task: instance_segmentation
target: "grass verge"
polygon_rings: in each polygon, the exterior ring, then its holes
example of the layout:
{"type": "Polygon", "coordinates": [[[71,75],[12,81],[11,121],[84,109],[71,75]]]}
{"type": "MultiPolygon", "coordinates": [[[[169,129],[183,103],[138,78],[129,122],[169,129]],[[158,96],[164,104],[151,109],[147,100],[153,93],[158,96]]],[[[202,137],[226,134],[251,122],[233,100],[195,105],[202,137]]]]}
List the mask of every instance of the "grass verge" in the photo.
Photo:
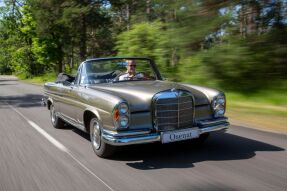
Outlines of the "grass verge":
{"type": "Polygon", "coordinates": [[[265,91],[259,92],[255,94],[241,94],[232,92],[226,93],[227,99],[227,112],[226,114],[230,119],[233,124],[241,125],[258,129],[287,134],[287,95],[285,91],[279,90],[280,91],[272,90],[265,91]]]}
{"type": "Polygon", "coordinates": [[[56,77],[57,78],[55,73],[51,72],[52,73],[48,73],[40,76],[36,76],[31,78],[28,78],[28,79],[21,76],[17,76],[19,79],[23,81],[28,83],[42,85],[47,82],[51,82],[55,81],[56,77]]]}

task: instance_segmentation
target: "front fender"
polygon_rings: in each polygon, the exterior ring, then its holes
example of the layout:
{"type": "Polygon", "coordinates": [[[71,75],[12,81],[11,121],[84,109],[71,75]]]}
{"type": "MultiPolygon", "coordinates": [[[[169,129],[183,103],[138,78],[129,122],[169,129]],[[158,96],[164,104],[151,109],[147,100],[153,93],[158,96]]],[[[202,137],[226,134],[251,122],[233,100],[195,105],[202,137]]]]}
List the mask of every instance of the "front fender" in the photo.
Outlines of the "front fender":
{"type": "MultiPolygon", "coordinates": [[[[83,120],[84,124],[88,123],[86,122],[87,119],[85,115],[88,114],[88,113],[93,115],[96,116],[100,124],[104,129],[111,130],[115,130],[114,124],[113,122],[111,113],[108,112],[104,110],[90,106],[88,106],[84,111],[83,116],[83,120]]],[[[86,127],[87,129],[87,126],[85,125],[86,127]]]]}

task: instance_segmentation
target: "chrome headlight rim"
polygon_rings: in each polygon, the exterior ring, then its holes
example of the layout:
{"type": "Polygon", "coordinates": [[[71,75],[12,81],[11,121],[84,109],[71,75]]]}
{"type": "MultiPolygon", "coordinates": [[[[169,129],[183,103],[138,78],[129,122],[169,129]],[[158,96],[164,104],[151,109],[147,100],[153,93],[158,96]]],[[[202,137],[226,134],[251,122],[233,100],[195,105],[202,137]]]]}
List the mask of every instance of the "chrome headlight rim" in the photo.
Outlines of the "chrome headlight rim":
{"type": "Polygon", "coordinates": [[[221,93],[219,94],[213,98],[211,105],[213,110],[213,114],[215,118],[223,117],[225,113],[226,109],[226,99],[225,94],[221,93]]]}
{"type": "Polygon", "coordinates": [[[119,102],[114,108],[112,113],[112,117],[114,122],[114,125],[116,129],[127,129],[129,127],[130,117],[129,106],[127,102],[123,101],[121,102],[119,102]]]}

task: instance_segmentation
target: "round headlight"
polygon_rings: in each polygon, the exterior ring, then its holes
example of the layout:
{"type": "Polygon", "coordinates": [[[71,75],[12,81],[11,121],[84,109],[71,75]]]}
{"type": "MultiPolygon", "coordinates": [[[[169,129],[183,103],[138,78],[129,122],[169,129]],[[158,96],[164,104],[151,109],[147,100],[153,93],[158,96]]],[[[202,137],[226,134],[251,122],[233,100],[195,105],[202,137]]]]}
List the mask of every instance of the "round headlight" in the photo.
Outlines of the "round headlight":
{"type": "Polygon", "coordinates": [[[224,105],[225,103],[225,98],[224,97],[220,97],[217,99],[217,103],[221,105],[224,105]]]}
{"type": "Polygon", "coordinates": [[[225,96],[223,95],[219,95],[215,97],[212,104],[213,109],[214,113],[214,117],[220,117],[224,116],[225,110],[225,96]]]}
{"type": "Polygon", "coordinates": [[[129,122],[128,117],[124,116],[121,116],[119,120],[119,123],[120,127],[124,128],[127,127],[128,123],[129,122]]]}
{"type": "Polygon", "coordinates": [[[223,107],[222,109],[218,110],[217,113],[219,115],[223,115],[225,111],[223,107]]]}
{"type": "Polygon", "coordinates": [[[219,107],[217,108],[216,108],[214,112],[215,112],[214,115],[215,113],[215,117],[219,117],[224,115],[225,111],[224,107],[219,107]]]}
{"type": "Polygon", "coordinates": [[[125,103],[120,103],[118,108],[119,108],[120,113],[122,114],[126,114],[128,111],[128,105],[125,103]]]}

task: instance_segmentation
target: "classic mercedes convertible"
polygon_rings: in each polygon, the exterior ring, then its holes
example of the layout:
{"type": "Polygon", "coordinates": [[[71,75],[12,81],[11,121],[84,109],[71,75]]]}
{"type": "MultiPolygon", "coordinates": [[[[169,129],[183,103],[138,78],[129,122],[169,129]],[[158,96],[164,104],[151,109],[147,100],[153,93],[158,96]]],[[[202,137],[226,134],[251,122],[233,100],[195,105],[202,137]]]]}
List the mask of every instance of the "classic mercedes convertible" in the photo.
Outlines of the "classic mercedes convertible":
{"type": "Polygon", "coordinates": [[[210,132],[217,131],[224,131],[229,128],[229,124],[228,119],[224,116],[226,107],[226,102],[224,93],[216,90],[204,87],[187,84],[183,84],[163,80],[161,75],[153,60],[146,58],[131,58],[103,58],[89,59],[80,64],[76,77],[60,74],[57,81],[46,83],[44,87],[45,97],[47,107],[50,111],[50,115],[52,124],[55,128],[63,128],[66,123],[74,126],[90,134],[93,151],[100,157],[107,157],[111,155],[117,146],[157,142],[166,143],[195,139],[201,142],[207,139],[210,132]]]}

